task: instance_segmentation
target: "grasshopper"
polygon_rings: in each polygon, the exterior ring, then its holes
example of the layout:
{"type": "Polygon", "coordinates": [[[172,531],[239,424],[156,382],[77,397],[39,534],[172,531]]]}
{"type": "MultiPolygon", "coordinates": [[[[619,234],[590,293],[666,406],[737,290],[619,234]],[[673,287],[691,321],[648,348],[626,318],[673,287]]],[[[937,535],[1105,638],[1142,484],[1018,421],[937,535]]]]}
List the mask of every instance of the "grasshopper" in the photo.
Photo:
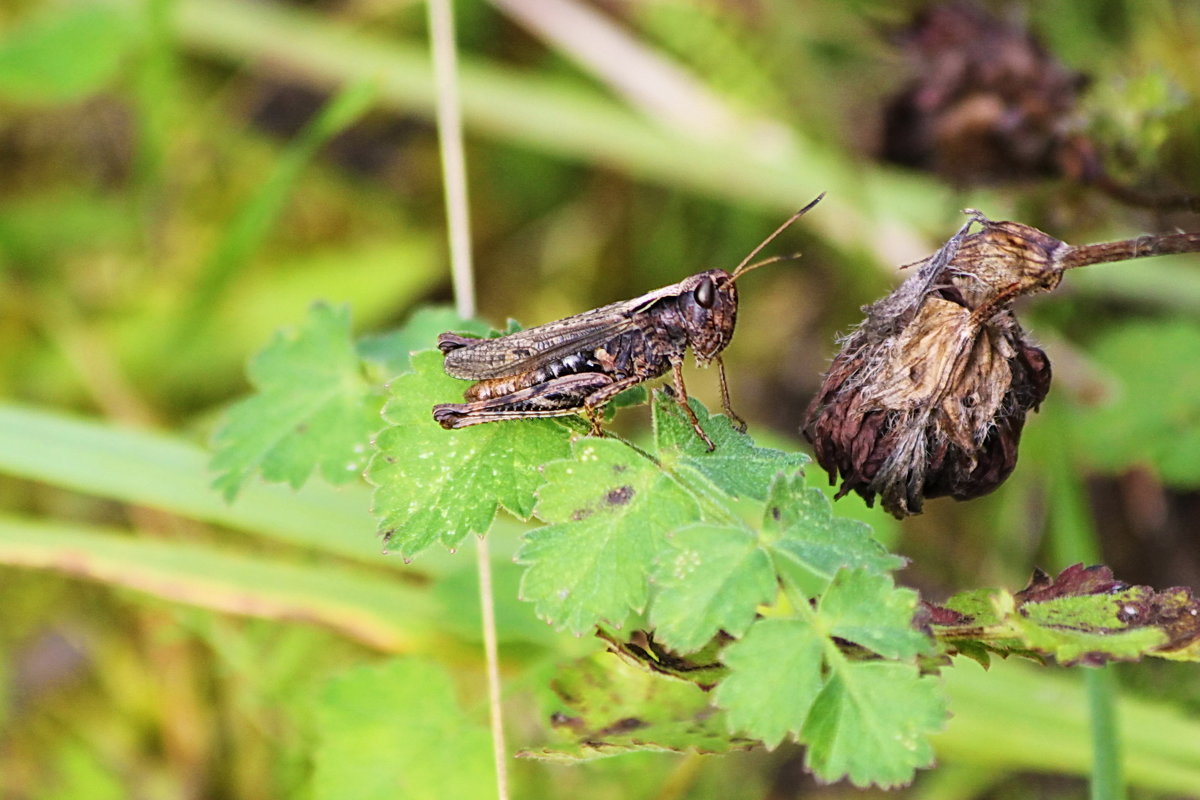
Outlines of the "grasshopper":
{"type": "Polygon", "coordinates": [[[593,435],[601,435],[600,421],[604,406],[620,392],[671,371],[675,398],[696,432],[711,452],[715,447],[689,406],[681,369],[689,346],[702,366],[717,362],[723,410],[742,432],[746,423],[732,410],[721,353],[733,337],[737,311],[736,280],[753,269],[788,257],[775,257],[754,263],[749,262],[770,242],[825,197],[823,193],[768,235],[732,272],[714,268],[645,294],[498,338],[480,339],[447,332],[438,337],[438,347],[445,355],[444,370],[453,377],[478,381],[465,391],[466,402],[434,405],[433,417],[443,428],[452,429],[503,420],[583,414],[591,423],[593,435]]]}

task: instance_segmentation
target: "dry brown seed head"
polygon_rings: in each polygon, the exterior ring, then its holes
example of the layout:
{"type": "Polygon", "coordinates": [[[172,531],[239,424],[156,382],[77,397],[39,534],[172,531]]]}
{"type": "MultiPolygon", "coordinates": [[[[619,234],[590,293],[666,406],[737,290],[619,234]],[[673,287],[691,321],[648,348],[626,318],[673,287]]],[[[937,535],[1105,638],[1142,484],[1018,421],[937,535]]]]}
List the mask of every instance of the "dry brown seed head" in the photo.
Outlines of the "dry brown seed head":
{"type": "Polygon", "coordinates": [[[1007,306],[1019,295],[1055,288],[1061,279],[1060,261],[1068,246],[1035,228],[1011,222],[993,222],[971,210],[968,223],[889,296],[865,308],[868,317],[845,341],[807,412],[803,431],[815,447],[818,461],[834,479],[840,473],[843,480],[839,495],[855,490],[871,503],[878,494],[885,508],[898,517],[920,512],[924,498],[948,495],[963,499],[986,494],[1002,482],[1015,466],[1018,439],[1027,412],[1041,402],[1049,388],[1050,368],[1046,355],[1029,341],[1007,306]]]}
{"type": "Polygon", "coordinates": [[[947,495],[963,500],[986,494],[1003,482],[1015,466],[1020,435],[1028,412],[1036,409],[1050,390],[1050,360],[1026,335],[1009,306],[1018,296],[1056,289],[1066,268],[1164,254],[1200,251],[1200,233],[1179,233],[1073,247],[1033,227],[1014,222],[994,222],[969,209],[969,221],[890,295],[864,308],[866,319],[844,340],[806,414],[802,431],[814,446],[818,462],[834,479],[843,478],[839,496],[855,490],[870,503],[880,495],[884,508],[898,517],[921,512],[923,499],[947,495]]]}

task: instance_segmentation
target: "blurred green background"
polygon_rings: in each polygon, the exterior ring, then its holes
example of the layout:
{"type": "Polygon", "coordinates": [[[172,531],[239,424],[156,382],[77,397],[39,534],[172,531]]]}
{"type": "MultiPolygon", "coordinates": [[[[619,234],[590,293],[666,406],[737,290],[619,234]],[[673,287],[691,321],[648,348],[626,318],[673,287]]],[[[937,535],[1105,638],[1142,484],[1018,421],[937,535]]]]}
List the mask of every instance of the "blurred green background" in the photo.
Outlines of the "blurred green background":
{"type": "MultiPolygon", "coordinates": [[[[402,0],[106,0],[99,2],[6,1],[0,8],[0,574],[0,796],[16,798],[440,796],[367,789],[337,752],[338,676],[402,655],[434,660],[448,670],[471,725],[485,718],[472,558],[439,553],[409,565],[380,556],[365,486],[254,487],[229,506],[210,490],[205,444],[226,405],[246,393],[245,360],[317,299],[349,304],[358,333],[392,330],[420,306],[451,301],[424,4],[402,0]]],[[[456,4],[480,316],[532,325],[645,292],[708,267],[730,268],[785,217],[823,190],[829,197],[771,249],[805,254],[743,280],[738,333],[726,356],[735,406],[759,438],[797,446],[799,420],[842,333],[915,262],[960,228],[964,206],[1034,225],[1072,244],[1198,227],[1196,214],[1128,208],[1078,181],[1052,175],[980,187],[880,162],[883,108],[912,76],[894,35],[921,4],[870,0],[660,0],[544,3],[502,0],[456,4]],[[560,6],[594,13],[563,24],[560,6]]],[[[902,525],[845,497],[838,512],[863,518],[913,564],[899,576],[934,599],[974,586],[1022,587],[1036,564],[1053,571],[1079,559],[1103,561],[1127,582],[1200,587],[1200,259],[1182,256],[1089,268],[1019,311],[1055,364],[1051,400],[1028,421],[1020,466],[999,492],[966,505],[942,500],[902,525]]],[[[1051,0],[997,10],[1023,20],[1064,65],[1091,78],[1064,124],[1090,138],[1113,177],[1150,192],[1200,191],[1200,6],[1181,0],[1051,0]]],[[[941,763],[902,795],[923,798],[1085,797],[1089,754],[1078,671],[960,664],[946,676],[956,719],[937,742],[941,763]]],[[[840,797],[872,793],[817,785],[803,775],[798,748],[714,758],[646,754],[577,767],[521,762],[514,766],[515,797],[840,797]]],[[[1128,732],[1126,773],[1138,797],[1200,797],[1199,769],[1165,745],[1200,708],[1200,676],[1190,666],[1158,663],[1116,667],[1128,732]]],[[[511,746],[534,746],[547,736],[537,703],[555,664],[600,645],[552,635],[515,597],[517,522],[493,533],[511,746]]],[[[403,730],[350,750],[388,762],[455,728],[428,730],[397,721],[403,730]]],[[[719,402],[714,374],[690,372],[689,389],[711,406],[719,402]]],[[[434,679],[410,664],[380,684],[434,679]]],[[[644,426],[649,415],[636,408],[619,415],[624,431],[644,426]]]]}

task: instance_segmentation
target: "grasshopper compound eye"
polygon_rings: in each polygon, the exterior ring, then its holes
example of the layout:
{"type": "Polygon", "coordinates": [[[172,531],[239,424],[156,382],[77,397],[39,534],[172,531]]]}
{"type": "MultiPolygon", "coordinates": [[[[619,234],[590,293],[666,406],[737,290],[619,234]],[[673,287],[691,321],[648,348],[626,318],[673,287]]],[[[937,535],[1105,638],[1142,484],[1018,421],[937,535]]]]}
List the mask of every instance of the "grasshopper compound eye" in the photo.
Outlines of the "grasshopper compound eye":
{"type": "Polygon", "coordinates": [[[705,278],[696,289],[694,293],[694,297],[697,303],[702,307],[708,309],[713,307],[715,300],[715,288],[711,279],[705,278]]]}

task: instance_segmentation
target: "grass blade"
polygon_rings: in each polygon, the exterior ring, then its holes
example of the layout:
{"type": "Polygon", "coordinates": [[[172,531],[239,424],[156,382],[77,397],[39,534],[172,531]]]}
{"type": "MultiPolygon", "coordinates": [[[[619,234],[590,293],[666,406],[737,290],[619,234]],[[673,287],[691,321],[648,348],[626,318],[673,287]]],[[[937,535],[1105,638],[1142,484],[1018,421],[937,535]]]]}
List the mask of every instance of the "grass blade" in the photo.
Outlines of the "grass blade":
{"type": "Polygon", "coordinates": [[[156,508],[205,521],[260,533],[296,544],[363,560],[377,560],[383,548],[375,534],[375,522],[368,513],[370,498],[365,487],[347,487],[337,491],[317,482],[296,493],[283,486],[250,483],[236,503],[226,503],[210,486],[209,453],[200,447],[175,438],[146,431],[112,427],[43,410],[0,404],[0,471],[26,479],[40,481],[94,495],[156,508]]]}
{"type": "Polygon", "coordinates": [[[302,566],[237,555],[190,543],[139,538],[85,526],[39,522],[0,515],[0,563],[49,570],[135,590],[160,598],[230,613],[280,620],[301,620],[327,626],[369,646],[394,653],[429,649],[434,638],[435,605],[427,591],[353,570],[326,565],[302,566]]]}

